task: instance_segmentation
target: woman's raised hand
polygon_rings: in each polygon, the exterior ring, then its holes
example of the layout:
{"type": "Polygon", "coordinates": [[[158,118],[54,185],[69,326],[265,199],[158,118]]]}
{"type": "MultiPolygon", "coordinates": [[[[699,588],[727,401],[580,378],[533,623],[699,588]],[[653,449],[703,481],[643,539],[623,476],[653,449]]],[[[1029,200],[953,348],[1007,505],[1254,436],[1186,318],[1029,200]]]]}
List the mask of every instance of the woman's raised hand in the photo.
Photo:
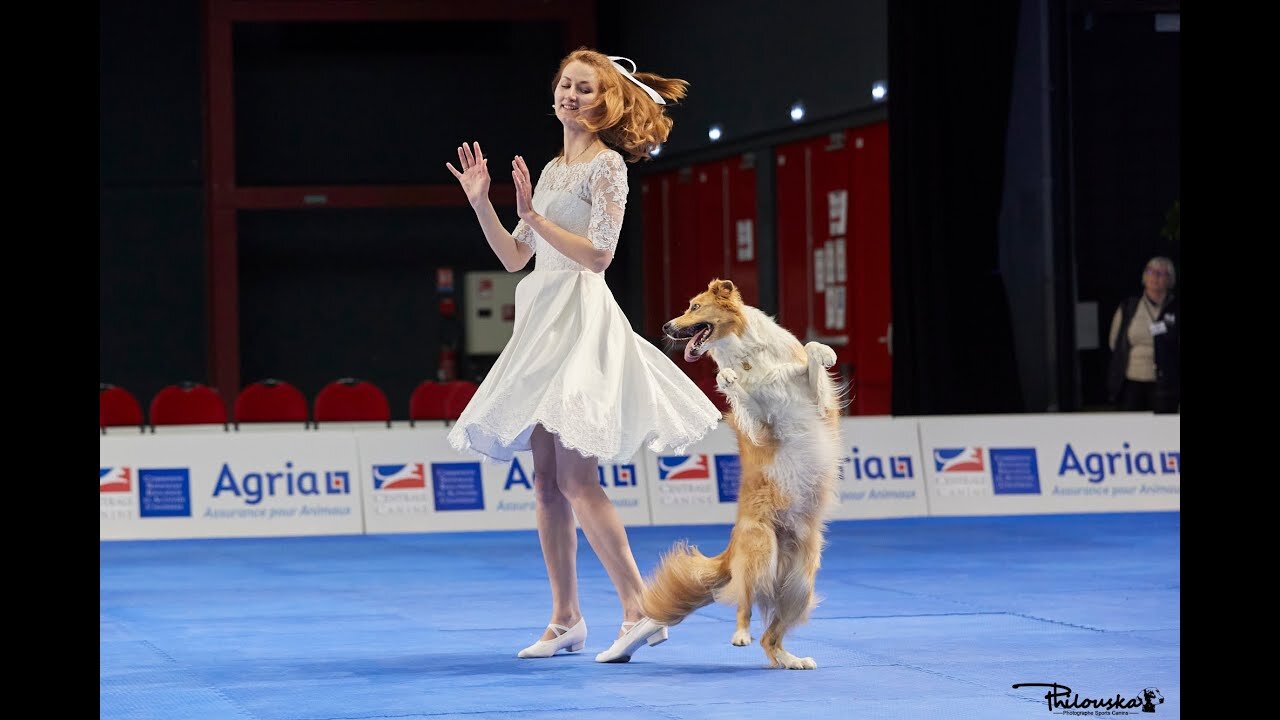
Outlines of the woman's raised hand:
{"type": "Polygon", "coordinates": [[[532,200],[533,188],[529,171],[522,156],[516,155],[512,163],[512,174],[515,190],[517,213],[520,218],[527,221],[533,213],[532,200]]]}
{"type": "Polygon", "coordinates": [[[473,142],[474,150],[465,143],[458,147],[458,156],[463,172],[459,172],[452,164],[447,162],[446,166],[459,181],[470,204],[475,207],[487,199],[490,185],[490,178],[487,168],[487,159],[483,155],[478,142],[473,142]]]}

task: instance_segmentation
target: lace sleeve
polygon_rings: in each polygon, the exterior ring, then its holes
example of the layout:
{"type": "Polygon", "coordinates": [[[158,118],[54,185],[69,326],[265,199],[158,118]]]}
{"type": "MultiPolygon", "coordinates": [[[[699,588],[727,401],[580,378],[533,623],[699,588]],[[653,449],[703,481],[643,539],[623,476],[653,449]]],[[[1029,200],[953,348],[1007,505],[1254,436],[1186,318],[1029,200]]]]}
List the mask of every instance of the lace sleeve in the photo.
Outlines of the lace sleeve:
{"type": "Polygon", "coordinates": [[[628,191],[627,171],[621,155],[614,151],[606,150],[605,155],[593,170],[588,182],[591,195],[591,214],[587,236],[595,248],[602,250],[612,250],[616,246],[622,226],[628,191]]]}
{"type": "Polygon", "coordinates": [[[523,220],[519,220],[511,234],[514,239],[518,242],[526,245],[536,250],[536,244],[532,229],[523,220]]]}

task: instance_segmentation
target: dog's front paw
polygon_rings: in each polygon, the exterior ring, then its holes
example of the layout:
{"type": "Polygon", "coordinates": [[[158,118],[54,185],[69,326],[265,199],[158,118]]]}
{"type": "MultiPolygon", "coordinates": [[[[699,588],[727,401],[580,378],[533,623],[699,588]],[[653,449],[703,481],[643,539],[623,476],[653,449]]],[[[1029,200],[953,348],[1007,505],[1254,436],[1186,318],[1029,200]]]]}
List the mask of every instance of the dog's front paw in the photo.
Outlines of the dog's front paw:
{"type": "Polygon", "coordinates": [[[718,373],[716,379],[718,389],[724,390],[731,386],[736,382],[738,378],[735,372],[730,368],[723,368],[718,373]]]}
{"type": "Polygon", "coordinates": [[[751,644],[752,639],[748,630],[742,629],[738,629],[732,637],[731,642],[734,646],[742,647],[751,644]]]}
{"type": "Polygon", "coordinates": [[[815,660],[811,657],[806,657],[802,658],[795,656],[784,650],[778,653],[778,661],[781,666],[787,669],[799,670],[816,669],[817,665],[815,660]]]}
{"type": "Polygon", "coordinates": [[[804,349],[810,359],[819,363],[825,368],[829,368],[835,364],[837,359],[835,351],[827,345],[814,341],[806,344],[804,349]]]}

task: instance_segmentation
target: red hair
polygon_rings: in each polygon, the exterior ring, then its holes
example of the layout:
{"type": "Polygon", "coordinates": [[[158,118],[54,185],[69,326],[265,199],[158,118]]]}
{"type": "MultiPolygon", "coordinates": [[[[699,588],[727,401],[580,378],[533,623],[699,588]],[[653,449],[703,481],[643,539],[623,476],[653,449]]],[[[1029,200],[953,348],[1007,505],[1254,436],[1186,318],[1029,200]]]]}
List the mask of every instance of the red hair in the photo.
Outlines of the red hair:
{"type": "MultiPolygon", "coordinates": [[[[665,111],[667,106],[658,104],[638,86],[623,75],[609,58],[600,52],[583,47],[572,52],[562,60],[553,81],[553,92],[569,62],[578,61],[596,69],[599,99],[581,108],[579,120],[584,128],[598,135],[605,144],[621,152],[628,162],[650,159],[649,152],[666,140],[674,123],[665,111]]],[[[650,87],[668,102],[680,100],[686,96],[689,83],[683,79],[669,78],[646,72],[634,72],[633,76],[650,87]]]]}

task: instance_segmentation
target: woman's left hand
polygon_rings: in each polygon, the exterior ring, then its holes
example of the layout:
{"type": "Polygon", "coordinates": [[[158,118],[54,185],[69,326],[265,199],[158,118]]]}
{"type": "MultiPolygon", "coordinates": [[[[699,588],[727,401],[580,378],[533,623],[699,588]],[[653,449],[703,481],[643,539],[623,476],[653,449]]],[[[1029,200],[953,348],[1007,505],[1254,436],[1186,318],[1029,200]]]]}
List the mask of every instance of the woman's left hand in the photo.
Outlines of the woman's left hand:
{"type": "Polygon", "coordinates": [[[529,171],[522,157],[518,155],[513,159],[512,165],[513,169],[512,174],[515,190],[517,213],[520,219],[527,222],[536,214],[532,205],[533,186],[531,180],[529,171]]]}

